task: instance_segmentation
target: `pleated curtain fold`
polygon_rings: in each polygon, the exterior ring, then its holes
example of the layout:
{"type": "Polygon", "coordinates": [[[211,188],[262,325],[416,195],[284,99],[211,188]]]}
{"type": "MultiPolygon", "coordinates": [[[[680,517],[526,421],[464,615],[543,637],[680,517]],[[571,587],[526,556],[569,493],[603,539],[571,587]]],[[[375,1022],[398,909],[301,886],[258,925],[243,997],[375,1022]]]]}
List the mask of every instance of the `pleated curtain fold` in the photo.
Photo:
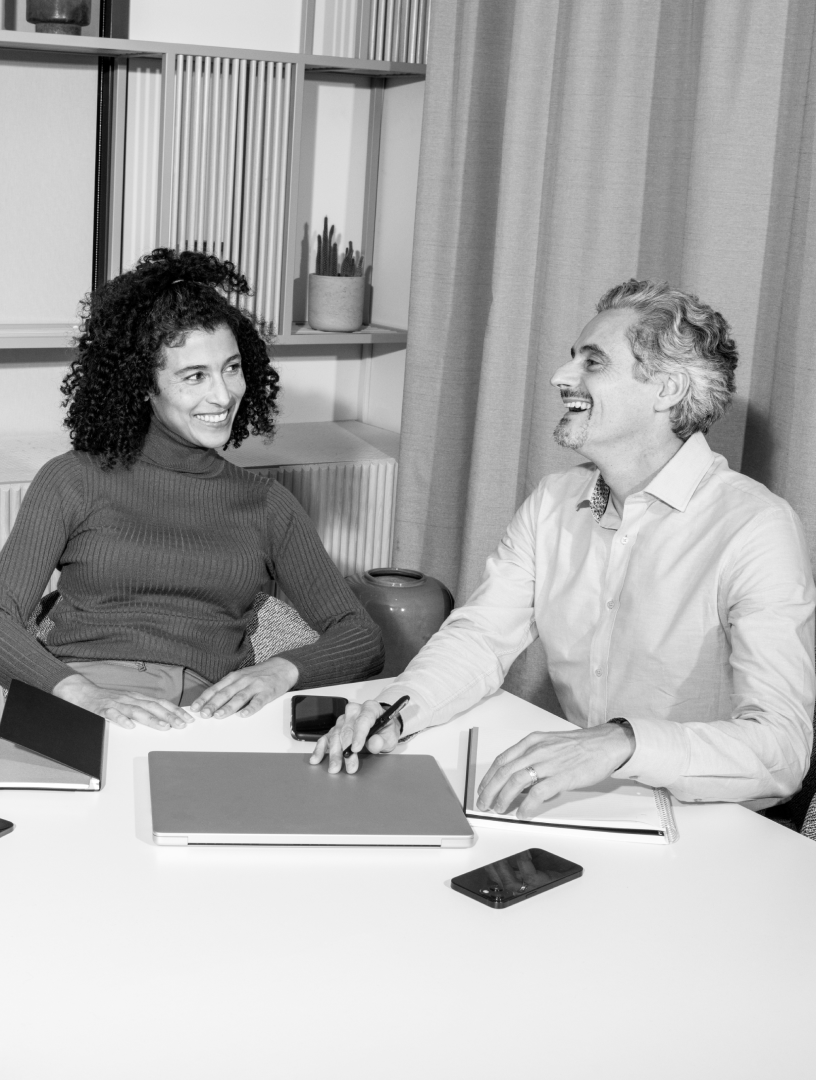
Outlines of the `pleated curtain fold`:
{"type": "MultiPolygon", "coordinates": [[[[435,0],[432,15],[416,221],[394,561],[442,577],[462,603],[478,582],[486,559],[518,506],[544,474],[577,463],[578,456],[556,446],[550,435],[562,410],[549,381],[606,288],[630,277],[668,280],[718,308],[730,322],[740,350],[737,397],[727,417],[710,432],[712,447],[795,505],[816,553],[816,174],[813,142],[815,119],[814,0],[435,0]]],[[[508,686],[550,704],[535,655],[516,665],[508,686]]]]}

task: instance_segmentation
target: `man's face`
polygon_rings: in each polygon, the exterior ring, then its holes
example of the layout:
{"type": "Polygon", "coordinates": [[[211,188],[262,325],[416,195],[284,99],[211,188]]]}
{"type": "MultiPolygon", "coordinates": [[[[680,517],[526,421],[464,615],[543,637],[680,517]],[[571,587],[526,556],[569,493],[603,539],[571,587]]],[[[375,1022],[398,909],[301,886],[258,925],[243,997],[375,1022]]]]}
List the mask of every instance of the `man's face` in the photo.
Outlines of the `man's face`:
{"type": "Polygon", "coordinates": [[[591,458],[596,450],[607,451],[616,447],[632,449],[649,437],[657,418],[653,403],[660,387],[654,382],[644,382],[635,378],[636,362],[626,332],[637,316],[632,309],[614,309],[600,312],[585,326],[571,350],[571,360],[556,371],[550,382],[560,390],[566,410],[553,434],[559,445],[576,450],[591,458]]]}

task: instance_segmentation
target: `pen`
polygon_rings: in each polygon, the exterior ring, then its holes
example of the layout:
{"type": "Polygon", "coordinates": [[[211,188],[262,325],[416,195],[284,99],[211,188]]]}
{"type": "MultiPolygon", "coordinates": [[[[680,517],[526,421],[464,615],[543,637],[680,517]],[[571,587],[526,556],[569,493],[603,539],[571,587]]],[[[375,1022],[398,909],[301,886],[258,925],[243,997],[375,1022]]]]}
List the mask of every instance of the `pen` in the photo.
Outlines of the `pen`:
{"type": "MultiPolygon", "coordinates": [[[[373,735],[378,733],[382,730],[393,715],[409,702],[410,698],[407,694],[398,699],[395,703],[387,707],[374,723],[366,736],[366,741],[373,735]]],[[[353,752],[350,746],[344,750],[343,758],[348,758],[353,752]]]]}

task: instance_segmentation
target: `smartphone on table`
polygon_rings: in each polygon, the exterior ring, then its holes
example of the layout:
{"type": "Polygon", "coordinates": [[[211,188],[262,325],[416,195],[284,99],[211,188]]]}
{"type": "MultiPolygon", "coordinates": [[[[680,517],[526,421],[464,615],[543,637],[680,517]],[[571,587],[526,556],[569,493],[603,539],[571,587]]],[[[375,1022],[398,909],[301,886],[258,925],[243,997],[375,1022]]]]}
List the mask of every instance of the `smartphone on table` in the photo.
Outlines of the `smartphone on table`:
{"type": "Polygon", "coordinates": [[[452,879],[451,884],[453,889],[494,908],[504,908],[581,876],[583,872],[583,867],[543,849],[532,848],[473,870],[452,879]]]}
{"type": "Polygon", "coordinates": [[[315,742],[332,728],[345,711],[348,702],[347,698],[315,695],[294,695],[291,700],[291,710],[290,731],[293,738],[298,740],[315,742]]]}

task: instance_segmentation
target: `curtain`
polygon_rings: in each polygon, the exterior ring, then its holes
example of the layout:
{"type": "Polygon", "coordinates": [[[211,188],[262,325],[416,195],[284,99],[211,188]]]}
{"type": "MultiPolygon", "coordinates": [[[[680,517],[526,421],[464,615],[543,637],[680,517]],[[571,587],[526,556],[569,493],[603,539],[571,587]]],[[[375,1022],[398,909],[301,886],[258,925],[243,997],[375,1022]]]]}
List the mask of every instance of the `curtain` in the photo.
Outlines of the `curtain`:
{"type": "MultiPolygon", "coordinates": [[[[816,550],[816,358],[816,175],[813,138],[816,119],[813,0],[437,0],[433,3],[415,231],[394,561],[442,578],[462,603],[480,580],[485,561],[518,506],[544,474],[576,464],[578,456],[556,446],[551,435],[562,409],[549,381],[607,288],[630,277],[667,280],[717,308],[731,324],[740,352],[736,401],[708,438],[714,449],[794,504],[816,550]]],[[[553,708],[535,648],[513,668],[507,687],[553,708]]]]}

